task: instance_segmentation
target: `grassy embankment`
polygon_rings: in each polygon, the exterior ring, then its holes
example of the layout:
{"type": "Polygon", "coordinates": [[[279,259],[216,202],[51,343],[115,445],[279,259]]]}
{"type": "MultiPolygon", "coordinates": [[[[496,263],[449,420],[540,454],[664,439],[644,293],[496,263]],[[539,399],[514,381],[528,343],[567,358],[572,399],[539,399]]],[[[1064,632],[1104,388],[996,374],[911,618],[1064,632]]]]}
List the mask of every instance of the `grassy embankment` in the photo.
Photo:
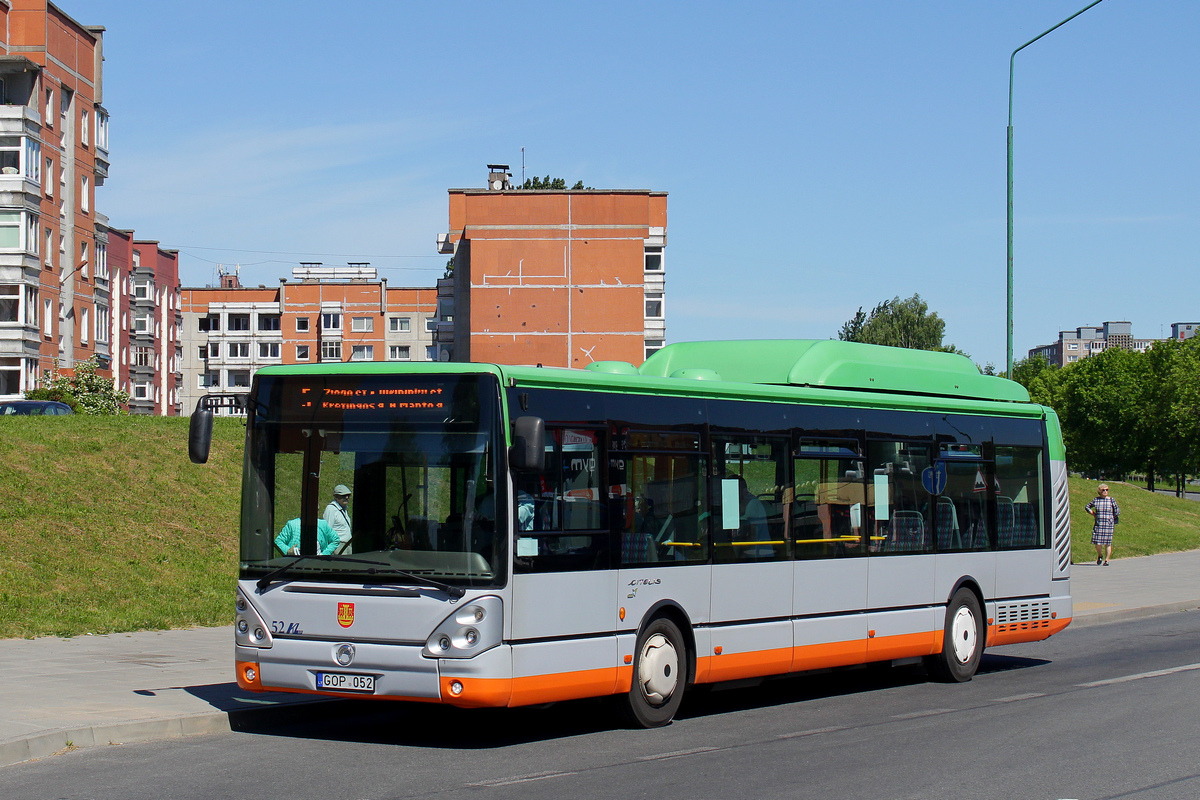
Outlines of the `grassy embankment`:
{"type": "MultiPolygon", "coordinates": [[[[63,418],[0,418],[0,638],[93,633],[229,624],[232,617],[232,594],[237,558],[237,528],[243,423],[235,420],[216,420],[211,460],[204,466],[191,465],[186,454],[187,419],[76,416],[63,418]]],[[[1200,503],[1153,494],[1133,485],[1109,482],[1122,510],[1114,558],[1200,548],[1200,503]]],[[[1071,483],[1073,558],[1085,562],[1095,558],[1090,539],[1091,519],[1083,510],[1098,482],[1072,478],[1071,483]]]]}
{"type": "Polygon", "coordinates": [[[244,424],[236,420],[216,420],[211,458],[207,465],[192,465],[187,458],[187,418],[93,417],[80,415],[69,417],[0,417],[0,638],[79,634],[226,624],[232,620],[232,591],[236,572],[238,511],[244,424]]]}

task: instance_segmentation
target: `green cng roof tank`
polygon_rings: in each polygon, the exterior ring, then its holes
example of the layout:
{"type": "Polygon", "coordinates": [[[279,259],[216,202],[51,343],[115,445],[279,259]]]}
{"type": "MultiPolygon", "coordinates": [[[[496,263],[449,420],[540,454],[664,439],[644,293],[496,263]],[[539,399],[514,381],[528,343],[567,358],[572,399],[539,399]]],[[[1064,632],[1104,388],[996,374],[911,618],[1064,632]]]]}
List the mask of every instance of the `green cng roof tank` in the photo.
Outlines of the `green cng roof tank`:
{"type": "Polygon", "coordinates": [[[706,375],[715,374],[725,381],[904,393],[1018,402],[1030,402],[1028,391],[1018,383],[994,376],[982,375],[970,359],[958,354],[889,347],[832,340],[741,340],[680,343],[669,345],[652,354],[638,370],[641,375],[661,377],[683,377],[702,372],[706,375]]]}

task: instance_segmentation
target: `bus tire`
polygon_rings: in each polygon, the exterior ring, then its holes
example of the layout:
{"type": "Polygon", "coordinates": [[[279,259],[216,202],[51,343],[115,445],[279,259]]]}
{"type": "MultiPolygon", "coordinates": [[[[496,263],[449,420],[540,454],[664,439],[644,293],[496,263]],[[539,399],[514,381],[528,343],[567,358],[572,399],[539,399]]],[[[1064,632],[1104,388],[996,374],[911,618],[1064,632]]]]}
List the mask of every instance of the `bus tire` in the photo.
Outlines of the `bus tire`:
{"type": "Polygon", "coordinates": [[[673,719],[681,703],[686,682],[687,652],[683,637],[677,625],[668,618],[660,617],[651,621],[639,634],[634,656],[632,685],[629,693],[619,699],[619,708],[626,721],[634,727],[653,728],[668,725],[673,719]]]}
{"type": "Polygon", "coordinates": [[[964,587],[956,592],[947,607],[942,648],[941,654],[926,657],[925,664],[932,677],[943,682],[969,682],[976,672],[981,659],[984,643],[983,617],[979,601],[973,591],[964,587]]]}

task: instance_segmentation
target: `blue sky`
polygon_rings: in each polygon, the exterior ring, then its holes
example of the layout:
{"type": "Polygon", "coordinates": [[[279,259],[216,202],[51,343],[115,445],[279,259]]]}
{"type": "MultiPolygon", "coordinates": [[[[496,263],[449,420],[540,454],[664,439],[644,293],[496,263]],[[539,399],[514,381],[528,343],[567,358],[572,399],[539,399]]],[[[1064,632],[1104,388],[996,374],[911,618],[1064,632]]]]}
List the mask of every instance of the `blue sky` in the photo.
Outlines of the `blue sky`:
{"type": "MultiPolygon", "coordinates": [[[[1045,0],[601,3],[207,2],[60,0],[78,22],[105,26],[105,107],[111,112],[111,175],[97,193],[97,206],[114,224],[180,250],[184,285],[212,283],[216,263],[241,264],[243,283],[275,285],[298,261],[370,261],[392,285],[432,286],[446,260],[435,253],[435,236],[447,228],[447,188],[484,186],[487,163],[510,163],[519,177],[523,146],[527,176],[549,175],[598,187],[668,191],[667,339],[830,338],[859,307],[918,292],[946,322],[946,338],[982,362],[1005,363],[1005,148],[1009,53],[1088,3],[1045,0]]],[[[1127,318],[1139,337],[1159,336],[1173,322],[1199,320],[1200,140],[1200,2],[1107,0],[1018,54],[1015,87],[1015,350],[1018,358],[1068,328],[1127,318]]]]}

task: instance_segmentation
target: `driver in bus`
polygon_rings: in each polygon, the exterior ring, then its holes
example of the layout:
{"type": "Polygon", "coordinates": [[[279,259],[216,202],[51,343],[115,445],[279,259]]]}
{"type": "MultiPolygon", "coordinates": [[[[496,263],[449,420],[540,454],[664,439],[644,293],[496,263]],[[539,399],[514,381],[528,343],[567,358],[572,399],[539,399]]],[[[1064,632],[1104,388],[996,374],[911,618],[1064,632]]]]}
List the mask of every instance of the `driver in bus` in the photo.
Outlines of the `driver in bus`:
{"type": "MultiPolygon", "coordinates": [[[[283,555],[300,555],[301,519],[298,517],[286,522],[281,531],[274,541],[275,545],[283,555]]],[[[341,541],[330,525],[322,519],[317,521],[317,532],[318,554],[323,555],[331,555],[341,545],[341,541]]]]}

